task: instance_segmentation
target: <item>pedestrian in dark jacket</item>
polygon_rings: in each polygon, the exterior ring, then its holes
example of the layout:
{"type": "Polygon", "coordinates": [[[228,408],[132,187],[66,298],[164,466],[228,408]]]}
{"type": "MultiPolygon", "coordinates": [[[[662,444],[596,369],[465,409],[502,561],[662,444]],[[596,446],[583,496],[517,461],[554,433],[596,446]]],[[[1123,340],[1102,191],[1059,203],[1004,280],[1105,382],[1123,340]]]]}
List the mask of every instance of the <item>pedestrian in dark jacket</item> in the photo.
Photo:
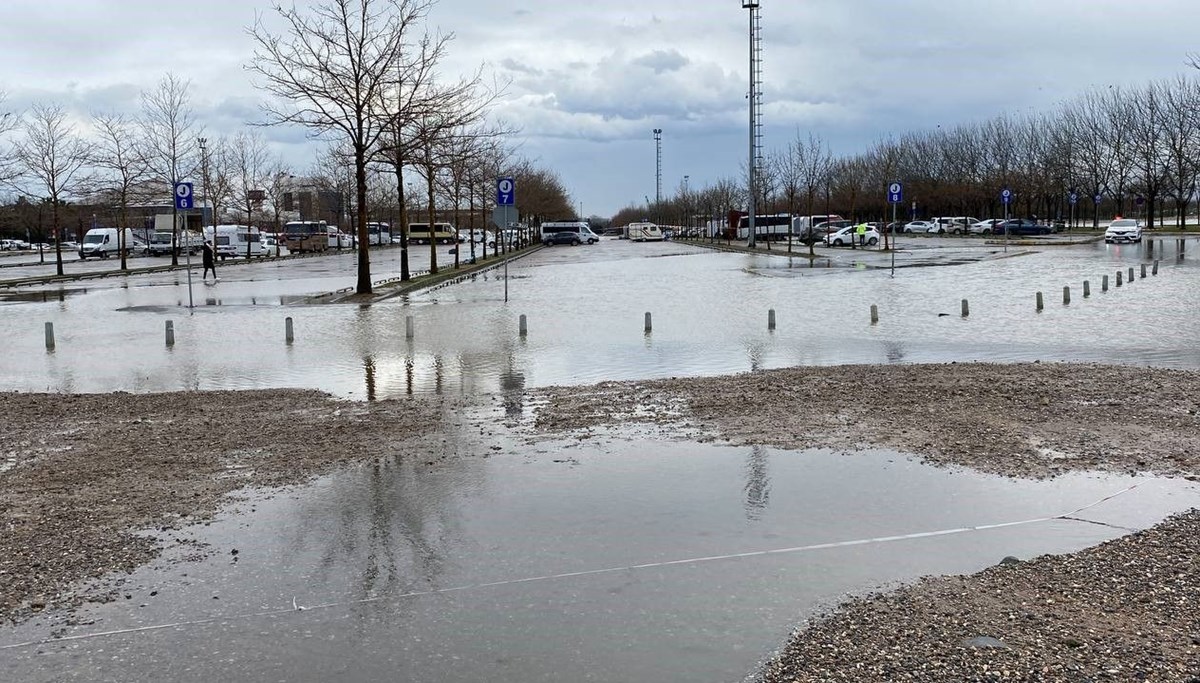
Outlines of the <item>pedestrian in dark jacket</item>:
{"type": "Polygon", "coordinates": [[[210,270],[212,271],[214,284],[217,280],[215,268],[215,253],[211,241],[205,240],[203,247],[203,279],[207,282],[207,277],[210,270]]]}

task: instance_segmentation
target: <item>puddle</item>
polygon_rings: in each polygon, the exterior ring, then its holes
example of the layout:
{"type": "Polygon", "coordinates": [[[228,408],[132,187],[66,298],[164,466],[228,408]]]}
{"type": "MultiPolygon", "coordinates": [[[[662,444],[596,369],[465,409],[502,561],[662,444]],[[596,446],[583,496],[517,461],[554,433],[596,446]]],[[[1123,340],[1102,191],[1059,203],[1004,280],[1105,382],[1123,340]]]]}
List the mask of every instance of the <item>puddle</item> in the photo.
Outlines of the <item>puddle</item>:
{"type": "MultiPolygon", "coordinates": [[[[760,552],[1062,515],[1142,480],[1142,486],[1079,515],[1106,524],[1140,529],[1200,502],[1200,491],[1188,482],[1076,474],[1041,483],[929,468],[890,452],[853,454],[599,439],[505,448],[492,457],[452,458],[436,466],[388,457],[267,499],[253,497],[185,536],[210,545],[207,559],[179,563],[196,549],[189,544],[130,576],[122,592],[130,598],[81,610],[83,625],[63,629],[66,636],[160,627],[0,651],[0,677],[10,680],[346,680],[535,682],[539,681],[742,680],[802,619],[847,594],[932,573],[975,572],[1009,555],[1023,557],[1078,550],[1123,533],[1114,527],[1064,520],[940,536],[768,554],[760,552]]],[[[38,622],[0,632],[0,647],[48,636],[54,619],[46,615],[38,622]]]]}
{"type": "Polygon", "coordinates": [[[39,302],[65,302],[68,297],[85,294],[90,290],[86,288],[63,288],[37,291],[10,291],[0,290],[0,302],[20,303],[39,302]]]}

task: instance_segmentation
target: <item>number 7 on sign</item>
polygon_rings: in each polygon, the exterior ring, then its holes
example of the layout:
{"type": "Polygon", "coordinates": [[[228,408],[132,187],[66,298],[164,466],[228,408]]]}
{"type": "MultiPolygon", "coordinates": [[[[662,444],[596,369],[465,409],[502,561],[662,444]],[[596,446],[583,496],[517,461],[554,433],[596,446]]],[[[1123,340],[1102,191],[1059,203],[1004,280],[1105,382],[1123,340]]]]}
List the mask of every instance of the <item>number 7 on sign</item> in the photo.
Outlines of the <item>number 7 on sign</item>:
{"type": "Polygon", "coordinates": [[[497,205],[502,206],[510,206],[515,204],[515,183],[513,178],[500,178],[497,182],[497,205]]]}

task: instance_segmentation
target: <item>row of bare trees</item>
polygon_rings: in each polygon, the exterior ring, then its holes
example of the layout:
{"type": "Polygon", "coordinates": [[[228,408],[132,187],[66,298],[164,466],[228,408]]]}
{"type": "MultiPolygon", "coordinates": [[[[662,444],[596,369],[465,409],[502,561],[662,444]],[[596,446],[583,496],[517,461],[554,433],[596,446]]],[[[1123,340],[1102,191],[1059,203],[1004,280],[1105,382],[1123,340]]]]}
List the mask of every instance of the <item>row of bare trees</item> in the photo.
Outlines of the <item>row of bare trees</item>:
{"type": "MultiPolygon", "coordinates": [[[[1003,213],[1000,191],[1008,187],[1014,199],[1009,209],[1015,215],[1064,218],[1072,214],[1071,197],[1080,218],[1087,214],[1097,226],[1103,211],[1119,214],[1138,211],[1151,223],[1172,208],[1180,227],[1198,198],[1197,187],[1200,176],[1200,81],[1191,76],[1181,76],[1130,89],[1114,87],[1090,91],[1048,113],[1004,114],[982,122],[910,133],[878,141],[860,154],[836,157],[819,138],[801,135],[769,156],[760,172],[758,205],[763,213],[815,214],[833,212],[857,219],[885,219],[891,216],[885,189],[892,180],[904,182],[906,206],[899,207],[899,216],[974,215],[982,218],[1003,213]]],[[[683,188],[658,206],[626,208],[614,221],[617,225],[647,213],[669,223],[718,219],[746,205],[745,181],[729,178],[693,191],[683,188]]]]}
{"type": "MultiPolygon", "coordinates": [[[[367,221],[391,220],[401,231],[401,278],[409,279],[407,241],[410,207],[420,204],[429,223],[464,210],[473,229],[476,219],[483,223],[494,201],[494,179],[505,174],[518,178],[523,219],[571,215],[567,194],[557,177],[516,156],[506,143],[511,129],[492,120],[490,111],[503,92],[503,84],[485,82],[482,70],[456,80],[438,74],[453,34],[431,33],[424,25],[434,0],[327,0],[304,8],[274,6],[283,31],[273,32],[262,19],[248,29],[256,47],[247,67],[269,99],[263,104],[267,124],[303,126],[329,146],[306,173],[318,188],[338,191],[348,205],[359,247],[357,291],[371,292],[367,221]]],[[[260,132],[250,128],[231,136],[209,136],[198,121],[188,95],[189,84],[168,73],[153,91],[143,92],[138,116],[100,114],[84,122],[56,104],[38,104],[25,113],[0,116],[0,143],[11,138],[10,149],[0,149],[0,182],[23,197],[37,198],[52,205],[55,235],[60,222],[57,210],[69,200],[113,205],[120,225],[128,227],[128,207],[155,200],[165,205],[176,182],[197,180],[197,192],[211,208],[213,221],[226,217],[250,223],[270,212],[277,225],[294,172],[269,149],[260,132]]],[[[437,271],[437,254],[431,243],[432,271],[437,271]]]]}

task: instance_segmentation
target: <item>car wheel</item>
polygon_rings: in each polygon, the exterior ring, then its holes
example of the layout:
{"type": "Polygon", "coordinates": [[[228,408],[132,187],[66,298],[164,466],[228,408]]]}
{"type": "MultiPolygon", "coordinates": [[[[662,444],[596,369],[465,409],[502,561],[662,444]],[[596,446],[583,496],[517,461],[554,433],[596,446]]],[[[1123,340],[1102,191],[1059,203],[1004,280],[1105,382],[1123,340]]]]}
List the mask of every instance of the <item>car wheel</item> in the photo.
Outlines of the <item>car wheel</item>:
{"type": "Polygon", "coordinates": [[[840,239],[835,239],[832,244],[834,246],[842,246],[844,242],[840,239]]]}
{"type": "Polygon", "coordinates": [[[573,246],[579,246],[581,243],[581,241],[579,240],[574,240],[572,243],[573,246]]]}
{"type": "Polygon", "coordinates": [[[874,246],[878,243],[878,239],[873,237],[868,240],[868,245],[874,246]]]}
{"type": "Polygon", "coordinates": [[[903,231],[904,234],[912,234],[912,230],[908,228],[905,228],[903,231]]]}

